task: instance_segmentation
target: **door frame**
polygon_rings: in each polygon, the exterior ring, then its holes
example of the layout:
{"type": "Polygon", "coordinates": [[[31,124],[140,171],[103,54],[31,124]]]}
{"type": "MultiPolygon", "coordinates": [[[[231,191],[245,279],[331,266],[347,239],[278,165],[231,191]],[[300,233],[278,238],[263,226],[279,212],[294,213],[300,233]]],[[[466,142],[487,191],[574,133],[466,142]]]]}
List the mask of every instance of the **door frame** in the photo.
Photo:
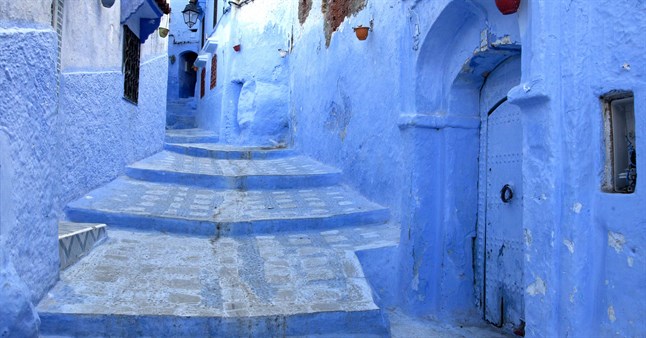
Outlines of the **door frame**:
{"type": "MultiPolygon", "coordinates": [[[[513,104],[508,101],[507,92],[504,96],[489,107],[483,107],[479,104],[480,128],[480,139],[478,185],[478,217],[476,229],[476,235],[474,251],[474,283],[476,287],[476,297],[483,319],[490,324],[497,326],[496,324],[489,322],[486,318],[486,258],[487,204],[487,164],[488,124],[490,115],[504,103],[513,104]]],[[[488,73],[487,77],[483,81],[478,93],[480,96],[487,83],[491,74],[504,64],[515,59],[521,60],[520,49],[518,53],[514,53],[496,63],[488,73]]],[[[523,323],[525,321],[524,308],[520,319],[523,323]]],[[[499,327],[506,326],[503,317],[499,327]]],[[[520,282],[524,284],[524,280],[520,282]]]]}

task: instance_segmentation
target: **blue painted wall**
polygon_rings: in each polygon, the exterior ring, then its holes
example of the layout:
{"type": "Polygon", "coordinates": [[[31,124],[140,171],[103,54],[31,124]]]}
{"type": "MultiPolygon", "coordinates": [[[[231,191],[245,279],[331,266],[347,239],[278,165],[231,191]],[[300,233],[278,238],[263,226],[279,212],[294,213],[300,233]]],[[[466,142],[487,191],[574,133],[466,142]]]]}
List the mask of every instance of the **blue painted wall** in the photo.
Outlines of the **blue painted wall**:
{"type": "Polygon", "coordinates": [[[56,56],[55,52],[56,40],[55,34],[44,25],[32,23],[15,24],[0,20],[0,64],[4,65],[0,79],[0,88],[3,94],[0,98],[0,197],[0,296],[2,303],[0,314],[0,335],[8,332],[26,336],[35,334],[39,322],[32,305],[54,284],[58,277],[57,221],[55,216],[56,167],[55,146],[56,78],[54,73],[56,56]]]}
{"type": "Polygon", "coordinates": [[[59,141],[58,145],[61,170],[59,177],[60,197],[63,206],[68,202],[122,174],[126,165],[148,156],[160,150],[163,143],[165,119],[165,104],[166,90],[165,82],[160,84],[159,79],[165,79],[167,75],[167,59],[166,54],[142,61],[140,71],[139,105],[135,106],[122,99],[123,93],[123,74],[119,71],[62,73],[59,118],[59,141]],[[115,90],[105,90],[106,86],[115,90]]]}
{"type": "MultiPolygon", "coordinates": [[[[643,254],[646,239],[643,186],[639,178],[635,194],[609,194],[601,191],[604,164],[603,121],[599,96],[613,89],[632,90],[635,94],[638,169],[643,167],[645,116],[643,47],[646,3],[624,0],[608,5],[594,1],[576,0],[557,4],[547,1],[523,1],[518,14],[502,17],[492,1],[448,0],[430,2],[413,0],[390,3],[367,1],[363,10],[345,19],[326,47],[322,1],[315,0],[305,23],[298,22],[298,5],[270,1],[249,4],[226,15],[213,36],[218,40],[219,88],[200,104],[201,111],[216,118],[221,114],[220,139],[248,141],[229,119],[237,107],[249,107],[244,85],[252,89],[249,78],[285,87],[289,131],[286,140],[298,150],[343,170],[347,181],[371,199],[390,207],[394,221],[401,223],[399,305],[414,314],[461,320],[482,315],[481,264],[482,203],[480,146],[483,134],[479,112],[479,91],[488,73],[509,56],[521,57],[521,83],[509,92],[509,102],[521,108],[523,128],[523,219],[525,315],[527,336],[604,335],[634,336],[646,334],[646,325],[636,317],[646,311],[646,304],[634,301],[646,294],[646,265],[643,254]],[[372,24],[368,40],[358,42],[351,27],[372,24]],[[260,10],[267,15],[251,23],[244,18],[260,10]],[[275,51],[279,48],[291,51],[283,60],[275,51]],[[241,41],[242,51],[235,54],[230,47],[241,41]],[[279,69],[278,77],[267,76],[279,69]]],[[[283,110],[271,112],[277,121],[283,118],[283,110]]]]}
{"type": "Polygon", "coordinates": [[[283,144],[289,141],[289,89],[288,85],[289,63],[288,58],[282,58],[277,49],[288,49],[289,29],[279,19],[289,17],[290,7],[274,1],[270,1],[246,6],[239,10],[235,9],[222,17],[212,38],[219,44],[216,52],[218,59],[218,84],[212,91],[209,86],[211,53],[206,53],[208,58],[205,96],[200,102],[199,108],[201,121],[220,132],[220,140],[228,143],[266,145],[283,144]],[[241,44],[240,52],[234,51],[233,45],[241,44]]]}
{"type": "Polygon", "coordinates": [[[152,36],[141,49],[140,104],[135,106],[123,100],[123,75],[121,69],[121,34],[119,22],[119,2],[111,9],[104,9],[99,3],[67,2],[62,34],[61,75],[57,71],[58,48],[57,35],[51,26],[50,2],[13,5],[10,1],[0,0],[0,62],[3,68],[0,77],[0,147],[0,290],[0,335],[31,336],[37,334],[39,320],[32,308],[57,280],[59,271],[58,242],[58,221],[65,203],[114,178],[123,172],[126,165],[160,150],[163,144],[165,104],[166,90],[167,61],[165,40],[152,36]]]}

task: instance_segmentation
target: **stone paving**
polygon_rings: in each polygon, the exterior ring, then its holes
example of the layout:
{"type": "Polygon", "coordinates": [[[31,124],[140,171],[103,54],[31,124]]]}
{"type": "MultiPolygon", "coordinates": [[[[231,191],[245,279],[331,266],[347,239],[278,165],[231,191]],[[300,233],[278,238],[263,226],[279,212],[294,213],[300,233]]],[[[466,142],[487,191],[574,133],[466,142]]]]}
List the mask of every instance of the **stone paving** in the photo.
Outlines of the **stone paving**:
{"type": "Polygon", "coordinates": [[[203,157],[208,157],[222,159],[265,159],[280,158],[294,156],[294,152],[281,146],[274,147],[260,146],[244,146],[221,144],[216,143],[182,142],[168,143],[164,146],[166,150],[189,155],[203,157]]]}
{"type": "MultiPolygon", "coordinates": [[[[389,212],[384,208],[369,201],[351,189],[340,185],[308,189],[258,190],[251,191],[207,189],[187,186],[145,182],[122,177],[89,193],[82,198],[69,204],[67,211],[72,220],[82,222],[103,222],[108,223],[118,215],[139,216],[148,220],[179,219],[200,222],[208,222],[222,226],[232,225],[230,231],[235,231],[235,227],[244,223],[256,222],[250,227],[256,227],[261,233],[262,222],[281,222],[286,226],[280,229],[271,223],[271,230],[297,230],[292,227],[305,220],[324,220],[328,217],[333,224],[343,219],[343,215],[348,219],[353,218],[355,223],[365,222],[372,223],[386,222],[389,212]]],[[[143,222],[141,218],[131,217],[132,223],[143,222]]],[[[147,223],[140,225],[144,228],[151,224],[147,223]]],[[[127,225],[123,219],[119,225],[127,225]]]]}
{"type": "Polygon", "coordinates": [[[372,292],[354,250],[398,245],[399,227],[383,225],[318,232],[301,232],[278,235],[249,236],[219,239],[111,229],[109,240],[87,257],[61,273],[61,280],[40,303],[37,311],[46,318],[52,315],[70,314],[159,316],[166,315],[189,317],[247,317],[378,310],[372,298],[372,292]]]}
{"type": "MultiPolygon", "coordinates": [[[[61,279],[38,306],[43,334],[77,336],[302,336],[319,335],[386,336],[389,332],[388,320],[373,298],[373,291],[355,252],[363,250],[390,252],[399,242],[399,227],[388,224],[389,211],[339,182],[340,171],[280,147],[231,146],[205,142],[215,136],[211,133],[196,129],[169,131],[166,142],[185,142],[166,145],[166,150],[129,166],[126,174],[68,204],[65,211],[70,222],[104,223],[109,226],[109,239],[78,262],[61,272],[61,279]]],[[[375,268],[366,264],[366,273],[372,277],[375,268]]]]}
{"type": "Polygon", "coordinates": [[[193,143],[198,142],[217,142],[219,136],[213,131],[196,128],[190,128],[188,129],[170,129],[166,131],[166,142],[173,143],[184,143],[189,142],[193,143]]]}
{"type": "Polygon", "coordinates": [[[216,239],[147,232],[109,229],[109,241],[96,249],[93,254],[62,273],[60,282],[40,304],[39,311],[50,311],[132,314],[170,314],[190,316],[258,316],[272,314],[286,314],[341,310],[376,309],[369,287],[354,251],[361,249],[398,245],[399,228],[392,226],[382,225],[362,228],[349,228],[342,231],[292,233],[274,236],[268,235],[216,239]]]}
{"type": "Polygon", "coordinates": [[[324,165],[305,156],[295,156],[277,159],[261,160],[237,160],[217,159],[191,156],[167,151],[163,151],[130,166],[136,168],[144,168],[152,170],[177,171],[191,173],[232,176],[271,175],[279,175],[283,176],[311,174],[340,173],[337,169],[324,165]]]}

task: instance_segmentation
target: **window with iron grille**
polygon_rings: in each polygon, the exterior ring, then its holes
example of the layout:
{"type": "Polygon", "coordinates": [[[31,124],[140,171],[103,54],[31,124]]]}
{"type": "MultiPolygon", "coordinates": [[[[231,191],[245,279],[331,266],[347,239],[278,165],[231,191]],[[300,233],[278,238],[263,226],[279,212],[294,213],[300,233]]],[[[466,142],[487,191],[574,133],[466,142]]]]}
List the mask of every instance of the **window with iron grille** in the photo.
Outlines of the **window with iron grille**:
{"type": "Polygon", "coordinates": [[[202,68],[201,73],[201,81],[200,92],[200,96],[201,98],[204,97],[205,93],[205,87],[206,69],[204,68],[202,68]]]}
{"type": "Polygon", "coordinates": [[[124,98],[132,103],[137,104],[138,102],[139,77],[140,55],[140,40],[128,27],[124,25],[123,62],[122,68],[124,75],[124,98]]]}
{"type": "Polygon", "coordinates": [[[214,54],[211,60],[211,70],[210,85],[210,89],[212,89],[216,87],[217,81],[217,56],[218,55],[214,54]]]}

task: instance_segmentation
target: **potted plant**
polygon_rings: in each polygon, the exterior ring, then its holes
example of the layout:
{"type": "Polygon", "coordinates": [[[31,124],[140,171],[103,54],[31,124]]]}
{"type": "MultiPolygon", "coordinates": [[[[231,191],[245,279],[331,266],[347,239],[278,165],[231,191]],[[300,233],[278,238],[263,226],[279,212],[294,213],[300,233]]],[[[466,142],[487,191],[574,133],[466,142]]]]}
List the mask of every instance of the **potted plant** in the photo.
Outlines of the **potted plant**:
{"type": "Polygon", "coordinates": [[[164,27],[159,27],[159,34],[161,38],[166,38],[169,32],[169,29],[164,27]]]}
{"type": "Polygon", "coordinates": [[[499,10],[503,15],[507,15],[511,14],[516,13],[520,5],[521,0],[496,0],[496,5],[499,10]]]}
{"type": "Polygon", "coordinates": [[[357,26],[359,27],[354,27],[353,29],[358,39],[362,41],[367,39],[369,32],[370,28],[368,27],[364,27],[361,25],[357,26]]]}

